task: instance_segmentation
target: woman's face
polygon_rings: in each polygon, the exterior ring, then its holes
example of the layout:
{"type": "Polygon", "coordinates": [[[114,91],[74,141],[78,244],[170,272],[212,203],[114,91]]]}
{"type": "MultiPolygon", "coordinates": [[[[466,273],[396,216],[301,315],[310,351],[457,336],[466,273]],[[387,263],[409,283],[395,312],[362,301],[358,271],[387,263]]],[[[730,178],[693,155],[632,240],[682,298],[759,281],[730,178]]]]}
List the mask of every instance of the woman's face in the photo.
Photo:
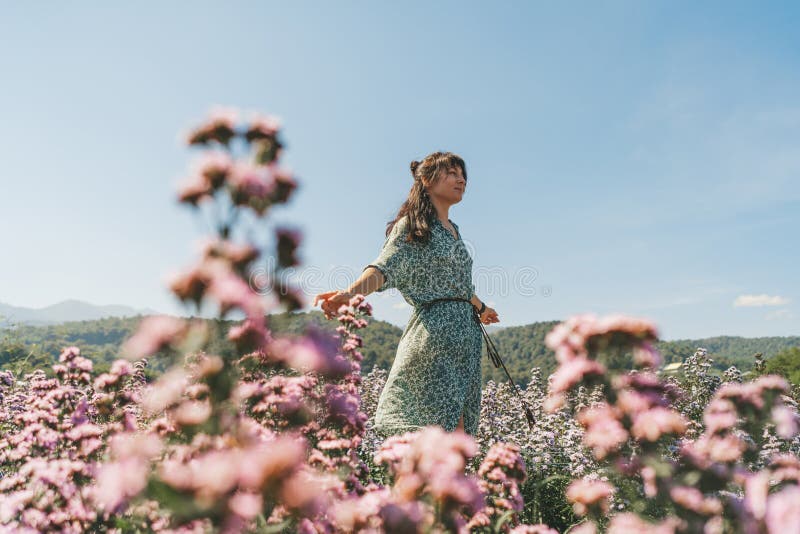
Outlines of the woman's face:
{"type": "Polygon", "coordinates": [[[461,201],[465,191],[466,181],[459,166],[455,166],[448,169],[443,169],[439,171],[440,180],[428,188],[429,194],[449,204],[454,204],[461,201]]]}

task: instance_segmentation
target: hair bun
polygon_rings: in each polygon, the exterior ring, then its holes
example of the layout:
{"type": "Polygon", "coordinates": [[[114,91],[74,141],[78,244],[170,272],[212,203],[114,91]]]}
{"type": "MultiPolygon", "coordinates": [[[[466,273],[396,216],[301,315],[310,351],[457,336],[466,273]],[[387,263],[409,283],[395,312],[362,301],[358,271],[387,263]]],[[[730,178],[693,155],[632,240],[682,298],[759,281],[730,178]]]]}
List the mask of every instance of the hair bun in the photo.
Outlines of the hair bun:
{"type": "Polygon", "coordinates": [[[416,173],[418,166],[419,168],[420,162],[415,160],[411,162],[410,167],[413,179],[414,178],[415,180],[417,178],[416,173]]]}

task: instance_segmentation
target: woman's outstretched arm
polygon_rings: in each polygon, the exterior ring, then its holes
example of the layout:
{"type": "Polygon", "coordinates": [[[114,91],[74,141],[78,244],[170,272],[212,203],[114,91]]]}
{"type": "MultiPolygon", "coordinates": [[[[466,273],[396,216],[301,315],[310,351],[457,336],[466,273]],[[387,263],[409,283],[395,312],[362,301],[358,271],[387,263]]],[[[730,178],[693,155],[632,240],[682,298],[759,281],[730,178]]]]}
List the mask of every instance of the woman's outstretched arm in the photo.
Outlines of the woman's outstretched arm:
{"type": "Polygon", "coordinates": [[[349,302],[350,298],[359,293],[365,296],[371,293],[384,284],[384,275],[380,270],[373,267],[369,267],[364,269],[358,279],[345,290],[336,290],[319,294],[315,296],[313,304],[314,308],[321,300],[321,307],[327,317],[332,318],[340,306],[349,302]]]}
{"type": "Polygon", "coordinates": [[[360,293],[366,296],[382,286],[385,280],[383,272],[379,269],[375,267],[366,267],[362,272],[359,278],[345,290],[353,295],[360,293]]]}

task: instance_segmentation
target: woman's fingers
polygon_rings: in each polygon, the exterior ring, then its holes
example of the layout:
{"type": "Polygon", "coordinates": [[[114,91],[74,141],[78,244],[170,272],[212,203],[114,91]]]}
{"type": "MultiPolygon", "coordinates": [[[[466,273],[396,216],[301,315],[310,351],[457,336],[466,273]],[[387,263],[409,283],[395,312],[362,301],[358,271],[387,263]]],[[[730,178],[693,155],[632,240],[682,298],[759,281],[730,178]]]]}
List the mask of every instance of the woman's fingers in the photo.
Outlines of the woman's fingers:
{"type": "Polygon", "coordinates": [[[331,291],[322,293],[316,295],[312,306],[316,306],[317,302],[321,300],[322,301],[328,300],[327,299],[331,296],[338,292],[336,291],[331,291]]]}

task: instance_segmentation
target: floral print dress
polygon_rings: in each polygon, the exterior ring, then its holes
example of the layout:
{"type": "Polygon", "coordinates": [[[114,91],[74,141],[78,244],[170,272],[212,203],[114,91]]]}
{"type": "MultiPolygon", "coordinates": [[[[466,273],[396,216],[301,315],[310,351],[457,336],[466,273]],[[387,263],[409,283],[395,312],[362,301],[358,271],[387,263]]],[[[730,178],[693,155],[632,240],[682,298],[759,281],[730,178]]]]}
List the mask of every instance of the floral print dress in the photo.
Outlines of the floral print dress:
{"type": "Polygon", "coordinates": [[[456,230],[457,238],[435,216],[431,229],[431,236],[428,243],[405,242],[409,224],[406,216],[396,222],[376,259],[366,267],[373,266],[383,273],[385,282],[376,292],[396,288],[414,309],[400,339],[393,364],[378,400],[373,427],[382,437],[417,430],[426,425],[439,425],[447,431],[454,431],[463,412],[465,432],[474,436],[477,432],[481,400],[481,361],[482,339],[480,327],[474,320],[472,304],[461,301],[436,302],[424,309],[420,304],[441,297],[459,297],[470,299],[475,289],[472,279],[472,261],[455,223],[449,221],[456,230]]]}

